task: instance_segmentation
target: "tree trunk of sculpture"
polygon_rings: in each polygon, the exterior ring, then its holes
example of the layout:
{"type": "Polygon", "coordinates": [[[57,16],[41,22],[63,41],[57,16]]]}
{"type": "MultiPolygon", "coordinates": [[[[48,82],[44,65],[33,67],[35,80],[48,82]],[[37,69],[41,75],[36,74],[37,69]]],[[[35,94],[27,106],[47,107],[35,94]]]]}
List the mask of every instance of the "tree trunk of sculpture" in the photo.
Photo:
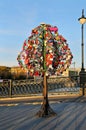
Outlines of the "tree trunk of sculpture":
{"type": "Polygon", "coordinates": [[[46,73],[44,74],[43,83],[43,102],[41,108],[37,113],[38,116],[41,117],[49,117],[57,114],[52,110],[52,109],[49,104],[48,97],[48,91],[47,80],[46,73]]]}

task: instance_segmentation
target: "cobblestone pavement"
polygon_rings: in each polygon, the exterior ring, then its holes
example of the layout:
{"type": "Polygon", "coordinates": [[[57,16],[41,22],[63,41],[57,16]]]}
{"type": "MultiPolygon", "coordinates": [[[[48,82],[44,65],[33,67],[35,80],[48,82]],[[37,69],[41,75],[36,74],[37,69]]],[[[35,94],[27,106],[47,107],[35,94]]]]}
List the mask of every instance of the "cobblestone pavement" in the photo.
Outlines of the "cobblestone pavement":
{"type": "Polygon", "coordinates": [[[69,98],[63,99],[59,99],[53,100],[49,102],[52,108],[56,113],[56,115],[51,117],[46,118],[38,117],[37,118],[36,113],[40,110],[41,104],[41,102],[33,101],[35,102],[11,102],[4,104],[6,103],[1,103],[0,106],[0,130],[85,130],[86,128],[86,97],[76,97],[78,98],[67,99],[69,98]]]}

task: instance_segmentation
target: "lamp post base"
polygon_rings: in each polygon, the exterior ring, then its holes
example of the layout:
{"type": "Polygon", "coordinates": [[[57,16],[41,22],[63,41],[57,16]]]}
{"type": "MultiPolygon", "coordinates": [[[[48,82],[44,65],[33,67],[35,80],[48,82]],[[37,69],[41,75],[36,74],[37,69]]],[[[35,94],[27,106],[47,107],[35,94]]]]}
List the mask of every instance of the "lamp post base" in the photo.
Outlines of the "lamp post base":
{"type": "Polygon", "coordinates": [[[85,89],[86,79],[86,73],[84,69],[81,69],[80,74],[79,72],[80,78],[80,86],[82,89],[82,94],[84,97],[85,93],[85,89]]]}
{"type": "Polygon", "coordinates": [[[80,76],[80,86],[81,86],[85,85],[86,81],[86,71],[83,69],[82,68],[79,74],[80,76]]]}

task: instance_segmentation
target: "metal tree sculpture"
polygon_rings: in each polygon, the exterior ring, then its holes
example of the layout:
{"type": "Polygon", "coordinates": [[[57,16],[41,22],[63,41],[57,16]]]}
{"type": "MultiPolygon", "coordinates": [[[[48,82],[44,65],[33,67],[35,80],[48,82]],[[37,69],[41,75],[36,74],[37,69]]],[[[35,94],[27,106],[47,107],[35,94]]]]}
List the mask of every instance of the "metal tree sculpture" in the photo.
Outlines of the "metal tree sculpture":
{"type": "Polygon", "coordinates": [[[17,59],[19,63],[19,65],[25,69],[30,70],[28,71],[30,76],[42,76],[43,78],[43,102],[42,106],[40,110],[37,114],[40,116],[47,116],[55,114],[55,113],[51,108],[48,101],[48,93],[47,80],[47,76],[54,75],[59,75],[63,73],[70,65],[73,57],[71,52],[69,48],[67,42],[66,44],[66,39],[61,35],[58,34],[58,29],[56,26],[52,26],[48,24],[40,24],[39,26],[32,30],[31,36],[27,37],[29,38],[25,40],[22,51],[20,53],[17,59]]]}

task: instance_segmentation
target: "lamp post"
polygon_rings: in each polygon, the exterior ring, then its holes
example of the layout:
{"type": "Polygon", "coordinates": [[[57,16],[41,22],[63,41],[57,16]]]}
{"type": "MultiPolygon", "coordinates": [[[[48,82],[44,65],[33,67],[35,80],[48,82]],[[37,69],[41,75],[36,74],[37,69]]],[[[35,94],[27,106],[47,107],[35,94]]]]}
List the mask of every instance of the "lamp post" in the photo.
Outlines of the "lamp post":
{"type": "Polygon", "coordinates": [[[82,52],[81,56],[82,60],[81,66],[81,70],[79,74],[80,76],[80,85],[82,88],[82,94],[84,95],[85,94],[84,91],[84,86],[86,82],[86,73],[84,67],[84,25],[86,22],[86,17],[84,15],[84,9],[82,9],[82,16],[78,19],[81,25],[81,34],[82,32],[81,39],[82,37],[81,42],[81,54],[82,52]]]}

